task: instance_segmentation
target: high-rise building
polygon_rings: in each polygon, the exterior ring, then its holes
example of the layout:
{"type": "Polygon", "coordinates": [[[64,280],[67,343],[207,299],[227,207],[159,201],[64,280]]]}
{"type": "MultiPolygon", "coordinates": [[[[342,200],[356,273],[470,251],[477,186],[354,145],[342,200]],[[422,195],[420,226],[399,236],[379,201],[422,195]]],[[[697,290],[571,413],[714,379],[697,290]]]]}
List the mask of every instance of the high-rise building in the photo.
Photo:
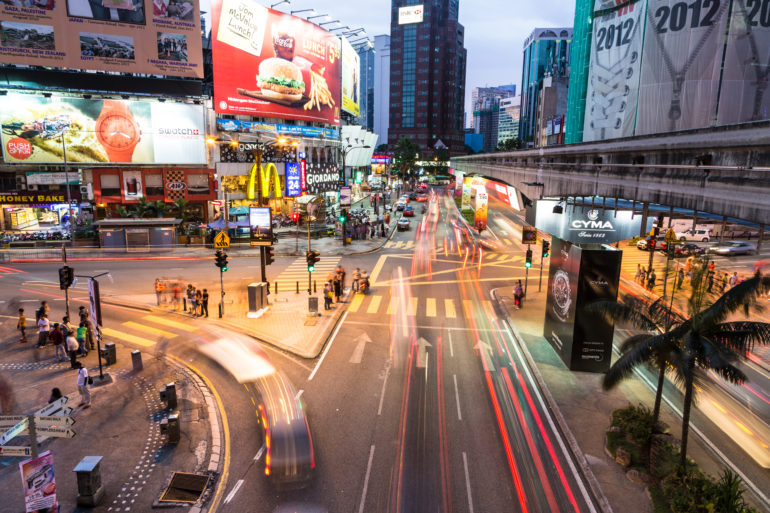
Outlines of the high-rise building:
{"type": "Polygon", "coordinates": [[[394,145],[402,137],[408,137],[424,149],[446,146],[452,154],[464,153],[463,121],[467,54],[464,45],[464,28],[458,21],[459,0],[436,0],[422,3],[418,0],[392,0],[390,79],[390,128],[388,136],[389,144],[394,145]]]}
{"type": "Polygon", "coordinates": [[[488,152],[494,151],[498,143],[498,130],[500,106],[500,102],[503,98],[515,96],[516,90],[516,86],[513,84],[494,87],[489,87],[475,88],[472,93],[473,121],[473,127],[474,133],[478,133],[484,135],[483,151],[488,152]]]}
{"type": "Polygon", "coordinates": [[[519,137],[520,106],[521,96],[515,96],[502,99],[499,104],[499,110],[497,136],[498,143],[511,139],[515,139],[519,137]]]}
{"type": "Polygon", "coordinates": [[[570,73],[566,122],[566,131],[565,144],[583,141],[584,119],[588,78],[589,73],[592,36],[592,20],[594,0],[576,0],[576,4],[573,37],[570,52],[570,73]]]}
{"type": "Polygon", "coordinates": [[[374,39],[375,50],[374,67],[373,117],[373,132],[379,136],[377,145],[388,144],[388,137],[390,122],[390,45],[391,37],[388,35],[377,35],[374,39]]]}
{"type": "Polygon", "coordinates": [[[359,115],[356,123],[369,132],[374,132],[374,96],[375,74],[375,62],[376,58],[375,45],[371,40],[368,39],[356,47],[360,62],[360,84],[359,115]]]}
{"type": "MultiPolygon", "coordinates": [[[[551,78],[551,84],[568,79],[569,73],[569,63],[572,34],[572,28],[536,28],[524,42],[524,52],[521,91],[521,102],[520,137],[525,145],[532,145],[539,144],[538,126],[542,126],[546,120],[537,120],[540,114],[539,101],[544,80],[547,76],[551,78]]],[[[560,87],[551,92],[562,91],[560,87]]],[[[568,88],[564,87],[562,92],[566,93],[568,88]]],[[[564,101],[566,111],[566,95],[564,101]]]]}

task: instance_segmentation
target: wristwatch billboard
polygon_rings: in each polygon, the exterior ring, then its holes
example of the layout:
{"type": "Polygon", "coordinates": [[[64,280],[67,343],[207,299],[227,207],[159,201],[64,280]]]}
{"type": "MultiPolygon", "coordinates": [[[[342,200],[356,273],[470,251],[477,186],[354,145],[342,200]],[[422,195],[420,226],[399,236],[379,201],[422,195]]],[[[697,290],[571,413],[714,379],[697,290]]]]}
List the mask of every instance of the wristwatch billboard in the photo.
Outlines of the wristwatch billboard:
{"type": "Polygon", "coordinates": [[[105,100],[100,114],[96,121],[95,129],[97,139],[106,151],[110,162],[132,162],[132,156],[135,148],[140,140],[141,134],[140,128],[129,109],[126,102],[114,100],[105,100]]]}
{"type": "Polygon", "coordinates": [[[562,255],[560,268],[554,274],[551,289],[553,299],[552,308],[555,314],[560,321],[564,322],[568,320],[572,299],[572,292],[569,274],[564,268],[568,266],[569,258],[569,252],[562,250],[562,255]]]}

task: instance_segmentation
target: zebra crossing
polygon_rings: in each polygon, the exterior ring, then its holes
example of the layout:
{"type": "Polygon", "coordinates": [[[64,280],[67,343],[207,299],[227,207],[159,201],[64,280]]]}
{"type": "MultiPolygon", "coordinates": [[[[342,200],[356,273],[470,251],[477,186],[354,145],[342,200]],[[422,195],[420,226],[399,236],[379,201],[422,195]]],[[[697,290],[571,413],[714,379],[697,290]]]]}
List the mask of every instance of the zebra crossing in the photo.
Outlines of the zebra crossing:
{"type": "Polygon", "coordinates": [[[184,333],[196,332],[198,328],[192,324],[153,314],[144,316],[136,321],[128,321],[121,323],[119,330],[108,327],[101,327],[102,334],[108,339],[120,341],[143,347],[152,347],[156,345],[159,337],[167,341],[175,338],[184,333]]]}
{"type": "Polygon", "coordinates": [[[475,317],[477,313],[482,311],[490,313],[494,311],[491,301],[487,300],[476,301],[429,297],[422,298],[418,297],[411,297],[402,305],[399,298],[388,295],[373,294],[369,295],[355,294],[352,299],[347,311],[353,314],[376,315],[391,315],[404,311],[411,316],[434,318],[439,317],[447,319],[457,319],[460,315],[466,319],[475,317]]]}
{"type": "MultiPolygon", "coordinates": [[[[286,283],[294,283],[299,280],[302,283],[306,282],[308,278],[307,262],[305,257],[298,257],[283,271],[272,281],[283,284],[286,283]]],[[[318,277],[323,280],[331,273],[335,271],[342,257],[338,256],[321,255],[319,262],[315,266],[314,277],[318,277]]]]}

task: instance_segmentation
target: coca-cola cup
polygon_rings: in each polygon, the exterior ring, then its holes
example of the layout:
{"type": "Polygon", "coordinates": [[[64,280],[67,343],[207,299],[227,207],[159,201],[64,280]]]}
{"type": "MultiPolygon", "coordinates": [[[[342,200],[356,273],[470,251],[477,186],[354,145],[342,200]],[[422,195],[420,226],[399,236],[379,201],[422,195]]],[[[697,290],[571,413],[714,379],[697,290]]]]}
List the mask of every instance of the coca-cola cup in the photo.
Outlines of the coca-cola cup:
{"type": "Polygon", "coordinates": [[[284,22],[276,27],[273,33],[273,45],[276,56],[283,59],[291,61],[294,57],[295,47],[295,41],[294,28],[291,23],[284,22]]]}

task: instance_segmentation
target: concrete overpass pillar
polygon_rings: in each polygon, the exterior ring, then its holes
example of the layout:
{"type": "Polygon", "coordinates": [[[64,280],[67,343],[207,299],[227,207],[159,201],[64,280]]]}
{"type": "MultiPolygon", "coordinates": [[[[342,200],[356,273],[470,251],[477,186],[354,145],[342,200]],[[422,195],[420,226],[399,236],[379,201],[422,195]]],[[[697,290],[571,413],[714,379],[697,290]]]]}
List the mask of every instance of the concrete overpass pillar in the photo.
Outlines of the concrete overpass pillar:
{"type": "Polygon", "coordinates": [[[671,228],[672,226],[673,219],[674,213],[674,207],[672,206],[670,206],[669,216],[668,223],[668,228],[671,228]]]}
{"type": "Polygon", "coordinates": [[[693,219],[692,228],[693,232],[695,231],[698,220],[697,208],[696,210],[695,208],[693,215],[693,219]]]}
{"type": "Polygon", "coordinates": [[[763,240],[764,233],[764,225],[762,222],[759,226],[757,245],[757,254],[759,254],[760,253],[763,240]]]}
{"type": "Polygon", "coordinates": [[[645,202],[643,204],[642,218],[639,236],[644,238],[646,235],[646,230],[647,222],[649,207],[649,203],[645,202]]]}
{"type": "Polygon", "coordinates": [[[723,216],[721,231],[719,239],[720,244],[724,242],[724,241],[726,226],[727,217],[723,216]]]}

